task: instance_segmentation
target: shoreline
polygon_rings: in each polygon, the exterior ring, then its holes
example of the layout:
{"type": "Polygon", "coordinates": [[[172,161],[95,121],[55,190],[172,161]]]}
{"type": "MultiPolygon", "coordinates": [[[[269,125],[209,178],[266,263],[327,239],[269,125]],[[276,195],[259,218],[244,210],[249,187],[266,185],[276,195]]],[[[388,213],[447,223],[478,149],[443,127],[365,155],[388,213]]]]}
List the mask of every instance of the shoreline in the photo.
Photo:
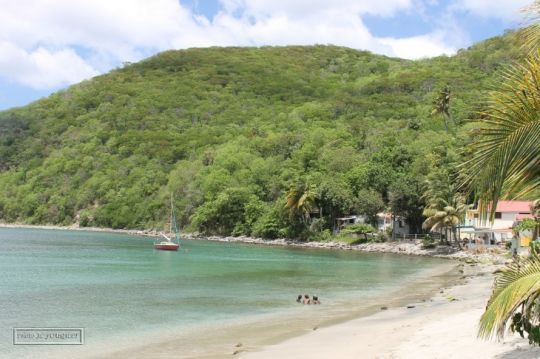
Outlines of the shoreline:
{"type": "MultiPolygon", "coordinates": [[[[245,243],[319,249],[354,250],[365,252],[394,253],[405,255],[428,256],[456,260],[454,267],[454,276],[445,278],[434,272],[424,278],[431,286],[429,291],[414,281],[408,282],[401,292],[389,293],[386,299],[362,304],[366,307],[360,310],[343,306],[343,312],[348,316],[315,318],[327,308],[302,307],[303,311],[312,316],[302,320],[293,319],[294,327],[282,325],[293,318],[278,315],[270,321],[266,320],[236,325],[235,330],[227,323],[213,329],[209,339],[204,331],[193,343],[193,338],[179,331],[147,343],[142,340],[136,344],[96,353],[80,352],[81,357],[134,358],[144,358],[159,354],[160,358],[178,357],[195,358],[221,358],[228,356],[256,359],[268,359],[281,356],[285,359],[302,357],[319,358],[337,357],[342,358],[472,358],[529,359],[540,357],[540,348],[530,348],[526,340],[515,335],[507,337],[503,342],[483,341],[476,339],[477,324],[490,294],[493,281],[493,272],[496,268],[491,254],[484,258],[478,254],[475,261],[459,252],[445,255],[437,255],[435,251],[415,252],[420,244],[408,243],[372,243],[353,246],[332,242],[299,242],[280,240],[268,241],[245,237],[215,237],[201,238],[183,235],[185,239],[245,243]],[[188,344],[201,347],[199,354],[187,353],[188,344]]],[[[78,230],[70,227],[61,227],[0,224],[0,228],[16,228],[78,230]]],[[[150,236],[142,231],[99,229],[95,232],[106,232],[150,236]]],[[[72,357],[74,353],[68,348],[63,348],[50,357],[72,357]]],[[[92,227],[79,230],[95,231],[92,227]]]]}
{"type": "MultiPolygon", "coordinates": [[[[342,325],[356,319],[370,317],[379,313],[383,305],[391,310],[404,308],[412,303],[424,303],[442,288],[447,288],[463,282],[456,263],[442,262],[441,266],[426,270],[420,277],[408,280],[399,288],[370,297],[366,297],[361,301],[352,298],[342,301],[330,303],[325,301],[322,306],[307,306],[299,305],[286,311],[248,318],[248,320],[222,322],[194,330],[176,329],[170,328],[169,333],[165,335],[152,335],[147,337],[116,341],[110,345],[106,343],[89,351],[82,350],[76,354],[81,358],[114,358],[118,359],[175,358],[195,358],[216,359],[234,355],[240,357],[244,354],[258,352],[270,346],[299,338],[315,330],[342,325]]],[[[51,358],[71,358],[73,353],[53,352],[51,358]]]]}
{"type": "MultiPolygon", "coordinates": [[[[83,358],[145,359],[150,358],[191,358],[214,359],[229,357],[248,359],[273,359],[277,357],[284,359],[308,358],[321,359],[331,358],[350,359],[362,358],[373,359],[493,359],[531,359],[540,357],[540,348],[529,346],[527,339],[520,338],[518,334],[509,335],[502,341],[487,341],[476,338],[478,322],[491,291],[495,266],[459,263],[458,267],[464,272],[461,280],[433,281],[428,295],[427,287],[419,287],[414,283],[409,283],[406,296],[381,301],[376,308],[372,305],[363,312],[351,312],[349,317],[323,322],[316,318],[322,307],[304,306],[298,307],[312,317],[302,320],[288,316],[278,316],[274,318],[260,318],[254,322],[247,322],[240,325],[223,323],[210,330],[200,330],[196,336],[174,331],[167,336],[149,341],[134,342],[124,347],[106,347],[105,351],[79,352],[77,356],[83,358]],[[380,304],[386,305],[384,311],[380,304]]],[[[73,358],[73,351],[56,352],[51,358],[73,358]]]]}
{"type": "MultiPolygon", "coordinates": [[[[282,238],[276,239],[267,239],[242,236],[208,236],[190,233],[181,233],[181,240],[203,240],[228,243],[239,243],[297,248],[357,251],[368,253],[389,253],[403,255],[424,256],[463,261],[467,263],[476,263],[502,265],[511,259],[505,256],[506,251],[498,251],[493,249],[479,250],[460,250],[447,246],[441,246],[431,249],[423,249],[420,240],[408,242],[372,242],[352,245],[336,241],[300,241],[282,238]]],[[[154,238],[159,236],[159,232],[152,230],[138,230],[91,227],[44,225],[33,225],[0,223],[0,228],[57,230],[99,232],[121,234],[154,238]]]]}
{"type": "Polygon", "coordinates": [[[390,308],[369,316],[356,318],[347,322],[319,329],[274,345],[269,345],[256,350],[247,350],[238,357],[249,359],[294,358],[377,358],[408,359],[427,358],[450,359],[492,359],[531,359],[540,357],[540,348],[530,346],[527,339],[523,339],[516,333],[510,334],[502,341],[477,339],[478,322],[492,289],[494,266],[473,266],[463,264],[466,281],[443,289],[428,301],[413,304],[404,308],[390,308]]]}

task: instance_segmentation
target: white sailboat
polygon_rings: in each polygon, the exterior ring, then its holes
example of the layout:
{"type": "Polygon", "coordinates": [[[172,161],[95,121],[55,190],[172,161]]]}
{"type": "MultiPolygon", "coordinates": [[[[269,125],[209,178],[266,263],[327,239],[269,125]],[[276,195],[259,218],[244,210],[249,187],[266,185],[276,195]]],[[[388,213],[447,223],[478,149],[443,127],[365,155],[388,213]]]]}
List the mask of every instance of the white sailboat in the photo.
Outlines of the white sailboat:
{"type": "Polygon", "coordinates": [[[170,220],[169,233],[173,233],[173,228],[175,236],[174,238],[169,237],[162,232],[159,233],[162,238],[158,238],[154,243],[154,249],[160,250],[177,251],[180,246],[180,242],[179,231],[176,223],[176,219],[173,204],[173,197],[171,193],[171,209],[170,220]]]}

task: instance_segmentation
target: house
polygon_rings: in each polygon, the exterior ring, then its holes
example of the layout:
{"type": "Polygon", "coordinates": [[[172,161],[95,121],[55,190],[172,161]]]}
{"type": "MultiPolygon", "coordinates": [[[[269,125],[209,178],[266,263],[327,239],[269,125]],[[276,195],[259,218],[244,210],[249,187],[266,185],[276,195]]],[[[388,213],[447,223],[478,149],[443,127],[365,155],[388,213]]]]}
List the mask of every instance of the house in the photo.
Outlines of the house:
{"type": "Polygon", "coordinates": [[[382,212],[377,214],[377,220],[378,222],[377,229],[381,231],[386,231],[393,226],[395,235],[400,235],[409,234],[410,229],[406,221],[399,216],[394,216],[394,223],[392,223],[392,215],[393,214],[389,213],[382,212]]]}
{"type": "MultiPolygon", "coordinates": [[[[354,224],[360,224],[367,223],[367,218],[363,215],[351,215],[346,217],[336,218],[335,223],[335,232],[337,233],[346,226],[354,224]]],[[[379,231],[385,231],[389,228],[392,228],[392,214],[384,212],[377,213],[377,224],[376,229],[379,231]]],[[[409,234],[409,227],[407,223],[399,216],[395,216],[394,221],[395,234],[398,235],[409,234]]]]}
{"type": "Polygon", "coordinates": [[[516,201],[498,201],[493,223],[481,220],[477,208],[467,211],[465,221],[461,226],[461,232],[472,239],[479,239],[484,240],[485,244],[495,243],[508,240],[512,238],[512,226],[526,218],[533,218],[531,211],[532,201],[514,200],[516,201]]]}

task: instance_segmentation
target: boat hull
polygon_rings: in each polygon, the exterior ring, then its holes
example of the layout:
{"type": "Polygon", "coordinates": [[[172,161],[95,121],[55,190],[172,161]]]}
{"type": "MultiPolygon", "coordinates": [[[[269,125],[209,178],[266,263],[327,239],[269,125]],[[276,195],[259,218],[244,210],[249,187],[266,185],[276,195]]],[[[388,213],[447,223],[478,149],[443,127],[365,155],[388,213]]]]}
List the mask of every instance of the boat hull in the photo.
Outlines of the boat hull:
{"type": "Polygon", "coordinates": [[[160,250],[173,251],[177,251],[179,247],[179,245],[174,243],[157,243],[155,244],[154,245],[154,249],[160,250]]]}

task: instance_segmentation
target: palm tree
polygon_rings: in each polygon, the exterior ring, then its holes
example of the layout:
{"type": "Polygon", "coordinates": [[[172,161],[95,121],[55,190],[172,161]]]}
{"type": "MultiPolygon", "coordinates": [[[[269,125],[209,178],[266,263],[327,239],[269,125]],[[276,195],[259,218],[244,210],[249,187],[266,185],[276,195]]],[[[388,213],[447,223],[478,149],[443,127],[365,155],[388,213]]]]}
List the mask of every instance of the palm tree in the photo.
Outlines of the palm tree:
{"type": "MultiPolygon", "coordinates": [[[[511,197],[516,198],[525,196],[540,188],[540,115],[540,49],[535,51],[523,63],[510,66],[503,74],[503,81],[490,94],[488,107],[479,121],[479,128],[475,130],[473,141],[469,147],[470,159],[462,165],[461,171],[465,179],[465,185],[476,192],[480,200],[479,209],[483,219],[493,218],[499,198],[511,197]]],[[[535,34],[536,40],[540,39],[540,31],[538,27],[528,29],[528,34],[535,34]]],[[[535,4],[540,15],[540,1],[536,0],[535,4]]]]}
{"type": "Polygon", "coordinates": [[[495,336],[502,338],[511,319],[512,329],[521,333],[527,332],[531,343],[540,343],[539,331],[540,319],[540,258],[534,249],[531,258],[514,261],[505,268],[499,271],[492,296],[489,300],[486,310],[480,319],[479,336],[487,339],[495,336]]]}
{"type": "Polygon", "coordinates": [[[445,233],[446,242],[449,244],[452,236],[460,248],[459,240],[459,236],[455,231],[464,218],[466,213],[470,206],[465,204],[465,199],[462,194],[458,192],[456,184],[451,181],[449,172],[443,170],[437,173],[437,175],[427,179],[425,183],[423,198],[426,204],[423,213],[426,219],[423,223],[422,228],[429,230],[438,230],[441,234],[445,233]]]}
{"type": "Polygon", "coordinates": [[[451,94],[449,86],[445,86],[441,91],[438,96],[434,103],[432,111],[432,115],[439,115],[443,117],[445,128],[448,133],[448,129],[449,131],[448,124],[449,120],[451,120],[450,107],[451,94]]]}
{"type": "MultiPolygon", "coordinates": [[[[518,196],[532,193],[540,187],[540,88],[540,51],[537,46],[540,41],[540,0],[536,0],[527,10],[534,23],[524,31],[525,47],[535,49],[523,63],[509,67],[504,74],[503,82],[499,89],[492,92],[489,107],[481,121],[481,127],[471,147],[472,157],[462,168],[468,175],[466,184],[476,190],[481,200],[479,208],[483,216],[493,218],[498,199],[513,192],[518,196]]],[[[531,257],[526,259],[516,259],[498,274],[495,281],[495,287],[486,309],[480,320],[479,336],[489,338],[495,335],[502,338],[511,318],[511,329],[520,333],[527,332],[530,343],[540,344],[540,261],[535,244],[531,248],[531,257]]]]}
{"type": "Polygon", "coordinates": [[[465,204],[461,196],[456,195],[451,203],[449,203],[443,199],[439,199],[427,206],[423,211],[423,215],[427,217],[423,224],[423,229],[433,230],[437,230],[442,233],[443,229],[444,230],[447,243],[449,243],[452,237],[460,248],[459,237],[456,231],[457,227],[462,220],[469,206],[465,204]]]}
{"type": "Polygon", "coordinates": [[[313,186],[306,183],[298,183],[291,186],[288,192],[287,191],[286,202],[284,208],[288,210],[290,218],[300,218],[303,223],[307,225],[309,221],[309,214],[315,203],[316,193],[313,188],[313,186]]]}
{"type": "Polygon", "coordinates": [[[523,31],[523,35],[524,43],[523,47],[531,52],[532,51],[536,51],[540,46],[540,0],[535,0],[532,4],[527,7],[523,9],[524,14],[527,21],[526,25],[528,25],[523,31]]]}

